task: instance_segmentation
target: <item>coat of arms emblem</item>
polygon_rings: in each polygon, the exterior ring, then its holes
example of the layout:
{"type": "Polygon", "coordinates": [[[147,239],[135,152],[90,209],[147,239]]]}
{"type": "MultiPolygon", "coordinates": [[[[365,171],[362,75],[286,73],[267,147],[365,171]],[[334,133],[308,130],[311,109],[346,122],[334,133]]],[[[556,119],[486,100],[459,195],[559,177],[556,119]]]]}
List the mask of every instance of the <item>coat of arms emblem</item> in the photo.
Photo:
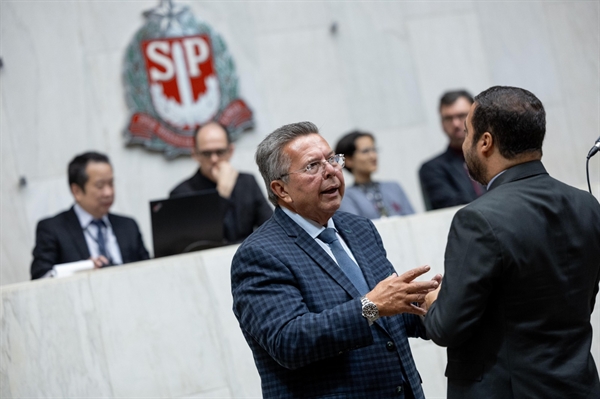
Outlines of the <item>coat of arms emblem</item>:
{"type": "Polygon", "coordinates": [[[126,102],[131,113],[125,133],[128,144],[140,144],[151,150],[163,151],[168,158],[190,153],[193,148],[193,134],[197,128],[211,121],[217,121],[227,127],[234,142],[244,130],[253,127],[252,111],[238,95],[238,81],[233,60],[222,38],[207,24],[194,18],[188,7],[175,5],[169,0],[162,0],[159,6],[144,13],[146,23],[136,34],[126,51],[123,78],[126,90],[126,102]]]}

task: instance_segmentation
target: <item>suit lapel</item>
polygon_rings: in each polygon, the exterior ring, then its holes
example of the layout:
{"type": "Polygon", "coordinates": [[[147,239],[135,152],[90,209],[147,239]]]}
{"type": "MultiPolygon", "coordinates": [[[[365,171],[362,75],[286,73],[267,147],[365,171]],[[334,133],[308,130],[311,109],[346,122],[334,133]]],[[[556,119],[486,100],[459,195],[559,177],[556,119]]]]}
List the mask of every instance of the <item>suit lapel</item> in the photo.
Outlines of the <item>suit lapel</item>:
{"type": "Polygon", "coordinates": [[[73,207],[72,207],[66,215],[66,231],[70,236],[79,255],[82,259],[87,259],[90,257],[90,253],[87,244],[82,227],[76,214],[73,207]]]}
{"type": "MultiPolygon", "coordinates": [[[[295,237],[295,243],[309,256],[314,260],[316,264],[324,270],[353,298],[357,298],[361,295],[346,275],[341,269],[321,247],[298,225],[292,220],[278,207],[275,210],[273,217],[282,227],[290,237],[295,237]]],[[[363,255],[362,244],[358,235],[352,230],[348,224],[341,221],[334,215],[334,221],[338,231],[352,252],[360,267],[370,289],[371,289],[378,283],[371,272],[371,268],[362,266],[368,264],[368,259],[363,255]]],[[[387,332],[386,324],[383,317],[374,322],[385,331],[387,332]]]]}
{"type": "MultiPolygon", "coordinates": [[[[364,276],[370,291],[379,283],[372,272],[373,268],[372,267],[368,267],[369,261],[364,254],[364,246],[358,234],[352,229],[350,225],[334,215],[334,221],[338,231],[350,249],[356,260],[364,276]]],[[[381,327],[387,332],[387,324],[384,318],[380,318],[374,322],[381,327]]]]}
{"type": "Polygon", "coordinates": [[[338,231],[350,249],[363,273],[369,289],[373,289],[377,283],[370,267],[367,267],[369,260],[364,256],[363,245],[359,236],[352,229],[348,224],[343,222],[338,217],[334,217],[335,224],[338,231]]]}
{"type": "Polygon", "coordinates": [[[274,218],[283,228],[289,237],[295,238],[294,243],[301,249],[321,268],[347,292],[353,298],[360,296],[360,294],[346,275],[327,253],[316,243],[314,239],[310,236],[296,223],[292,220],[277,206],[274,213],[274,218]]]}
{"type": "Polygon", "coordinates": [[[127,232],[122,230],[119,219],[115,218],[112,214],[108,214],[109,221],[110,221],[113,233],[115,236],[121,255],[123,263],[128,263],[129,259],[128,254],[124,253],[123,248],[128,246],[124,245],[127,241],[130,236],[127,232]]]}

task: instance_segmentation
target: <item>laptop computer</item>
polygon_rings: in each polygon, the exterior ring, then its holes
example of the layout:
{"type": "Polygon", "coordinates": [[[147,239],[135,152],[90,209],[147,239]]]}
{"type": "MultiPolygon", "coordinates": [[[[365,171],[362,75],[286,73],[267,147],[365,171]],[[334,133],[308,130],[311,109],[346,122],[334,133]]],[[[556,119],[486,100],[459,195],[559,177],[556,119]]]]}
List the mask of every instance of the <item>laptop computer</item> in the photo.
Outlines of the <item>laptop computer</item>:
{"type": "Polygon", "coordinates": [[[218,194],[216,190],[208,190],[189,195],[160,200],[150,201],[150,207],[154,252],[155,258],[217,247],[225,245],[223,234],[223,221],[225,210],[225,202],[218,194]]]}

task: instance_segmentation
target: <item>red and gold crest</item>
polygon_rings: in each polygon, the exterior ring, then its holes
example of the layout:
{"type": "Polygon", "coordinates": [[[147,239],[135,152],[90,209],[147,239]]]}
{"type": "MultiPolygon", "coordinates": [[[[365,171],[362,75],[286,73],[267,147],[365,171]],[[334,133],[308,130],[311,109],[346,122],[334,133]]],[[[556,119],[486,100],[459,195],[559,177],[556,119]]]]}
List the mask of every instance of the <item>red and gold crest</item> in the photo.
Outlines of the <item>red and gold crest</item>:
{"type": "Polygon", "coordinates": [[[153,150],[163,150],[168,157],[191,152],[193,145],[193,135],[197,128],[211,121],[218,121],[227,127],[234,141],[245,130],[253,126],[252,113],[243,100],[239,98],[233,61],[222,40],[207,24],[197,22],[187,7],[174,6],[171,1],[162,1],[159,7],[144,13],[147,19],[146,25],[138,31],[126,54],[124,79],[127,91],[127,102],[132,112],[125,134],[131,144],[141,144],[153,150]]]}

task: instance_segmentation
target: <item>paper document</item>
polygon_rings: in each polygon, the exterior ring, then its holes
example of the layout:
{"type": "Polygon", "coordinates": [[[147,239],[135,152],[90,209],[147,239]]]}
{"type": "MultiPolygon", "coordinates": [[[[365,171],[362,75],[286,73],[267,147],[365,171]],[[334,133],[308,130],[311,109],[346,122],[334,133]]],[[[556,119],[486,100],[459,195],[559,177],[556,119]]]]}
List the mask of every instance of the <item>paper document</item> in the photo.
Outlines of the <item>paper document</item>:
{"type": "Polygon", "coordinates": [[[67,263],[56,265],[52,268],[55,272],[53,277],[58,278],[69,276],[82,271],[94,269],[94,265],[93,261],[88,259],[89,260],[84,260],[80,261],[67,263]]]}

